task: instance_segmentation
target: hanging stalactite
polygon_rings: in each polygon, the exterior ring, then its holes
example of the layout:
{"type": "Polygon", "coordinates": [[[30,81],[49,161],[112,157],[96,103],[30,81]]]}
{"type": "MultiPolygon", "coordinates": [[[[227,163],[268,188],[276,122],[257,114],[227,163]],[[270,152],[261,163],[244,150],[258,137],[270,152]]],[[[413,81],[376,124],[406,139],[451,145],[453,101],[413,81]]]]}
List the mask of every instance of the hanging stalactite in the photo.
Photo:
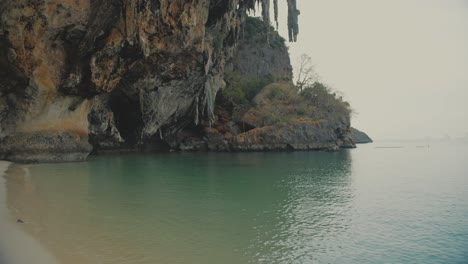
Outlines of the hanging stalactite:
{"type": "Polygon", "coordinates": [[[289,41],[291,42],[295,42],[297,41],[297,37],[299,33],[298,17],[300,13],[301,12],[297,9],[297,5],[296,0],[287,0],[288,2],[288,29],[289,41]]]}
{"type": "MultiPolygon", "coordinates": [[[[286,0],[288,8],[288,23],[287,21],[289,40],[291,42],[296,42],[299,32],[298,17],[300,12],[297,8],[297,0],[286,0]]],[[[257,3],[257,9],[261,4],[262,12],[262,17],[265,24],[269,29],[270,23],[270,0],[244,0],[239,2],[242,7],[246,10],[255,12],[256,10],[255,6],[257,3]]],[[[273,0],[274,18],[276,25],[277,30],[278,28],[278,15],[279,11],[278,4],[278,0],[273,0]]]]}
{"type": "Polygon", "coordinates": [[[274,8],[274,19],[276,24],[276,28],[278,31],[278,0],[273,0],[274,8]]]}
{"type": "Polygon", "coordinates": [[[268,28],[270,25],[270,0],[262,0],[262,17],[264,22],[267,26],[268,28]]]}

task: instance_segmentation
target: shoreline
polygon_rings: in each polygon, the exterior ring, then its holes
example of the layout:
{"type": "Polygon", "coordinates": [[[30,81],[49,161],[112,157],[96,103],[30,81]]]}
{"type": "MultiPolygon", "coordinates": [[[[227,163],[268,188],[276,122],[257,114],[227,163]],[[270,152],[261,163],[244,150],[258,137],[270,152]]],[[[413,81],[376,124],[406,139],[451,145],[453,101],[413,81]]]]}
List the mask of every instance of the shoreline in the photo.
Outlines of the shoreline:
{"type": "Polygon", "coordinates": [[[13,163],[0,160],[0,233],[2,234],[0,237],[0,263],[5,264],[21,264],[26,263],[49,264],[57,264],[59,263],[55,257],[51,254],[34,238],[21,229],[12,219],[7,204],[7,195],[5,174],[8,168],[13,163]]]}

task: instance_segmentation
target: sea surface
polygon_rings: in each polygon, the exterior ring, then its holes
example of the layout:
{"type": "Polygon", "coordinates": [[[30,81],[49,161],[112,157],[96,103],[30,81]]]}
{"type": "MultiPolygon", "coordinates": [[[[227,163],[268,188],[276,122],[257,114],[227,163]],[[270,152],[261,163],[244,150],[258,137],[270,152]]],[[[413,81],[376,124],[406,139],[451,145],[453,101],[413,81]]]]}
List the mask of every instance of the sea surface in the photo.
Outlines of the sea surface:
{"type": "Polygon", "coordinates": [[[91,156],[88,162],[59,164],[11,165],[6,174],[6,202],[13,219],[21,218],[25,224],[16,224],[37,240],[63,263],[198,263],[202,264],[239,263],[468,263],[468,141],[446,142],[384,142],[362,145],[358,149],[335,152],[243,153],[187,153],[141,154],[91,156]]]}

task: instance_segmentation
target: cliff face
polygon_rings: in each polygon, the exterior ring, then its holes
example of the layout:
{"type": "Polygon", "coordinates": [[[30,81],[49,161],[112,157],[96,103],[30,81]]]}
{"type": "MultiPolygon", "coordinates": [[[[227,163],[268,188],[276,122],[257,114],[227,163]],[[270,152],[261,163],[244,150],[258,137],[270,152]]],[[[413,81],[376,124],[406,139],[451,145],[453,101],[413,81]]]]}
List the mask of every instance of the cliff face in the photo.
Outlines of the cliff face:
{"type": "Polygon", "coordinates": [[[219,89],[224,88],[223,74],[226,59],[232,56],[234,46],[239,34],[241,22],[247,8],[243,1],[126,0],[122,1],[101,0],[59,1],[3,0],[0,6],[0,158],[30,161],[56,160],[60,153],[67,153],[65,160],[85,159],[93,144],[97,149],[131,147],[138,145],[152,145],[161,147],[163,139],[190,124],[199,124],[201,120],[212,121],[215,96],[219,89]],[[25,151],[37,153],[30,158],[24,156],[25,151]]]}
{"type": "MultiPolygon", "coordinates": [[[[156,150],[182,149],[238,150],[261,149],[247,147],[241,136],[256,127],[243,121],[243,116],[252,106],[244,101],[251,100],[262,87],[273,81],[289,81],[293,75],[285,42],[270,26],[268,12],[263,12],[263,22],[247,21],[246,13],[259,1],[265,8],[270,5],[270,0],[205,0],[197,1],[175,0],[83,0],[71,1],[19,0],[3,0],[0,4],[0,159],[31,162],[38,161],[62,161],[83,160],[92,151],[151,149],[156,150]],[[226,84],[253,87],[244,97],[243,102],[236,101],[236,89],[224,89],[226,84]]],[[[288,25],[291,41],[295,41],[298,35],[296,0],[288,0],[288,25]]],[[[273,2],[276,18],[278,13],[277,0],[273,2]]]]}
{"type": "Polygon", "coordinates": [[[239,79],[232,81],[261,80],[292,80],[293,70],[290,59],[288,50],[285,43],[285,39],[280,36],[272,27],[265,27],[261,20],[248,16],[243,24],[241,37],[235,50],[234,56],[227,62],[226,69],[227,79],[234,74],[238,75],[239,79]]]}

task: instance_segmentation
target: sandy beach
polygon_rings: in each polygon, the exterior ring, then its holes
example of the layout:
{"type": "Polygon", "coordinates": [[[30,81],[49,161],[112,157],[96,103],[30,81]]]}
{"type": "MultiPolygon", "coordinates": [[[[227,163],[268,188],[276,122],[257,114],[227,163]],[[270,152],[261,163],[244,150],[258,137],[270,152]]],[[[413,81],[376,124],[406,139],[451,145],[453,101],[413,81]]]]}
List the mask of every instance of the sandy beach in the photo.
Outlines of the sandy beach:
{"type": "Polygon", "coordinates": [[[29,263],[46,264],[53,264],[58,262],[46,249],[33,238],[24,232],[10,215],[7,205],[7,198],[5,186],[5,173],[11,163],[0,160],[0,240],[0,264],[25,264],[29,263]]]}

